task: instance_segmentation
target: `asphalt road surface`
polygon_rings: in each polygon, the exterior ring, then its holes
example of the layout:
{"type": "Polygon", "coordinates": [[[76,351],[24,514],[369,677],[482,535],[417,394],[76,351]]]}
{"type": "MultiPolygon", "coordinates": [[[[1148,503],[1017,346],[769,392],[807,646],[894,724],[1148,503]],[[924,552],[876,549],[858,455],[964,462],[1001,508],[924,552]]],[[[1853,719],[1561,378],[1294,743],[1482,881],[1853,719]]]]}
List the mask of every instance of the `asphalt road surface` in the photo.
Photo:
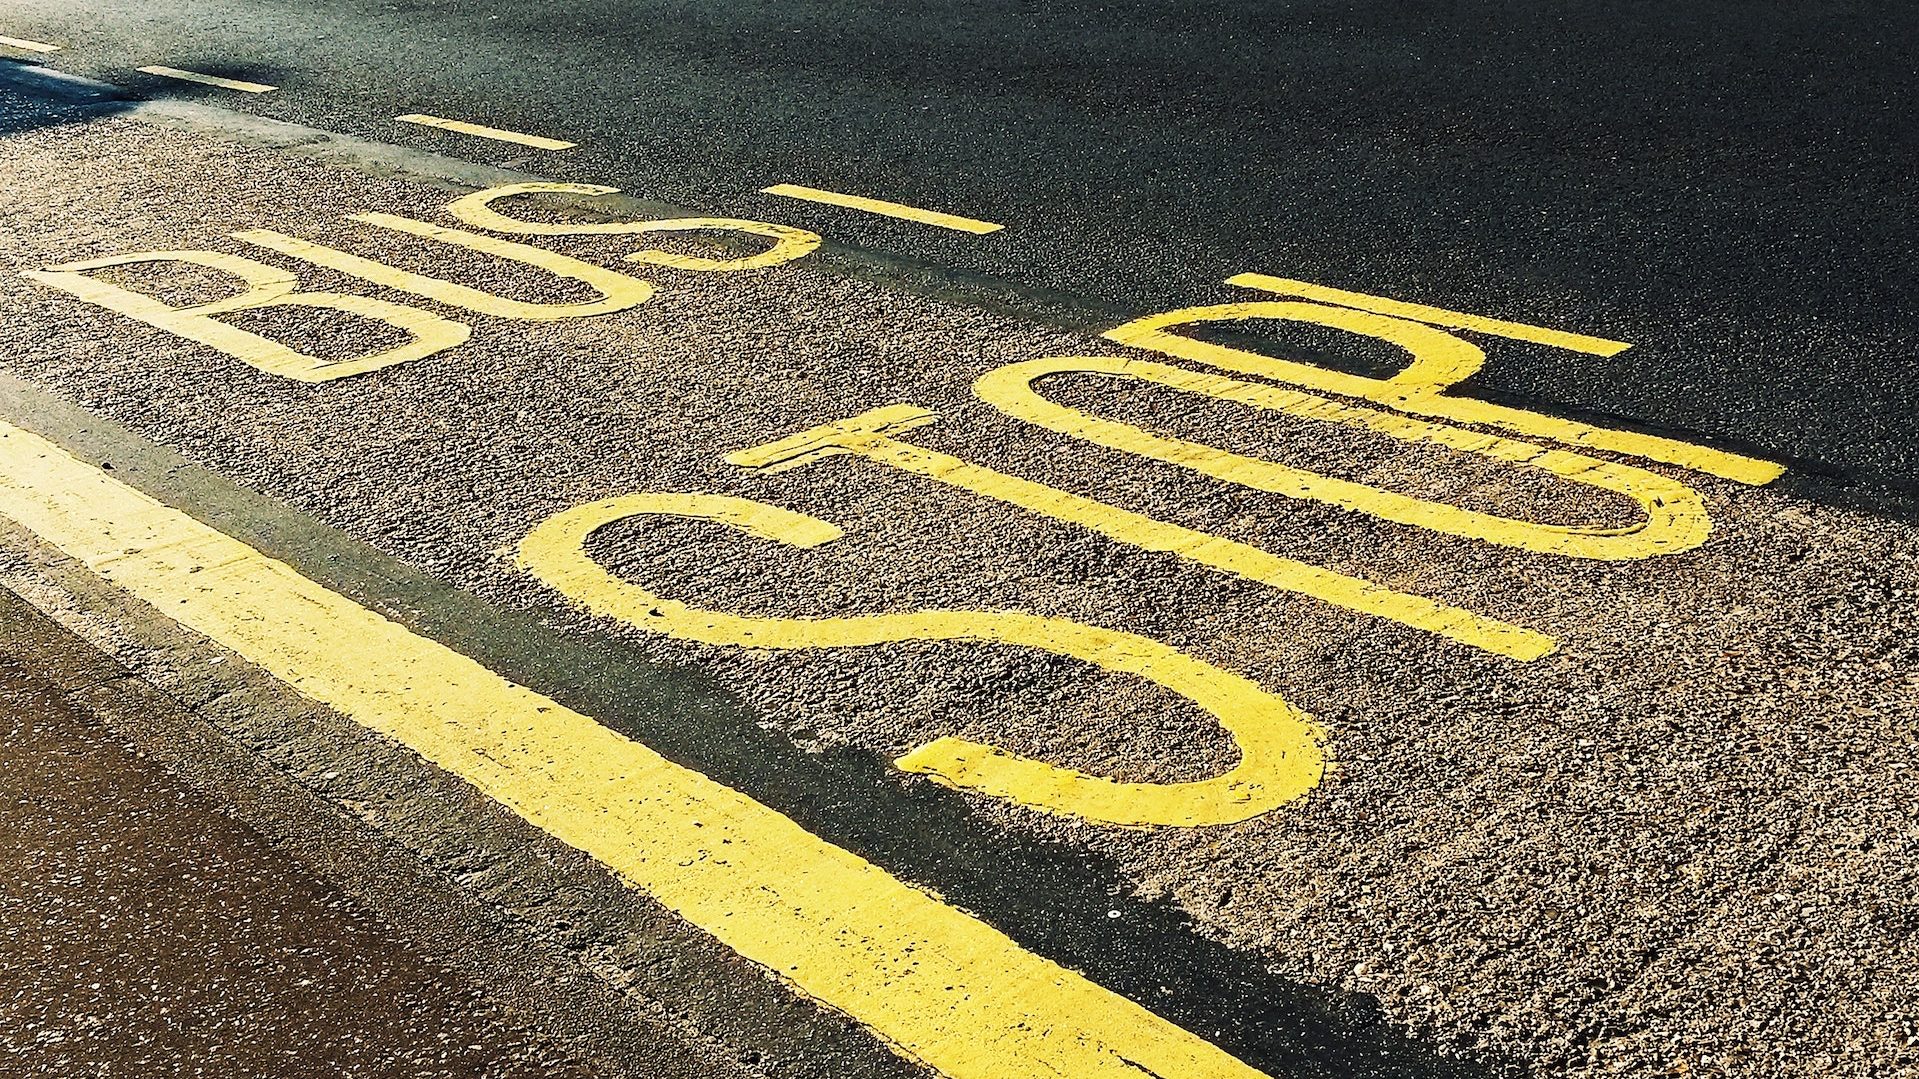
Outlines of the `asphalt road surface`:
{"type": "Polygon", "coordinates": [[[129,752],[89,710],[151,711],[156,701],[132,692],[125,670],[72,654],[78,643],[10,593],[0,597],[0,619],[7,631],[0,659],[0,719],[7,731],[7,765],[0,782],[0,857],[8,868],[0,892],[8,932],[0,943],[0,966],[11,973],[0,1007],[0,1054],[16,1075],[195,1074],[204,1075],[345,1074],[435,1077],[585,1077],[595,1073],[589,1061],[569,1057],[412,946],[341,890],[309,872],[162,768],[129,752]]]}
{"type": "MultiPolygon", "coordinates": [[[[1911,334],[1913,20],[1891,5],[1759,10],[1735,5],[985,5],[65,3],[0,2],[0,48],[44,66],[1,71],[0,582],[53,622],[7,653],[19,755],[92,760],[38,845],[18,826],[7,855],[41,866],[90,852],[84,803],[131,849],[195,824],[127,809],[171,797],[205,821],[248,902],[198,902],[210,969],[173,964],[174,995],[222,998],[174,1071],[260,1068],[204,1031],[305,1046],[311,1074],[391,1074],[411,1022],[462,1046],[430,1066],[506,1075],[534,1060],[605,1074],[815,1076],[1897,1076],[1918,1074],[1919,459],[1911,334]],[[391,952],[359,981],[301,983],[292,954],[391,952]],[[419,986],[417,1016],[343,1007],[370,983],[419,986]],[[146,706],[73,699],[98,669],[146,706]],[[304,1026],[278,1020],[316,993],[329,1000],[304,1026]],[[243,993],[225,967],[268,971],[243,993]]],[[[152,1064],[34,1044],[32,1026],[73,1025],[15,1001],[6,1044],[32,1075],[152,1064]]],[[[126,942],[55,927],[74,958],[35,971],[33,1002],[83,968],[136,985],[126,942]]]]}
{"type": "Polygon", "coordinates": [[[1483,388],[1550,399],[1642,425],[1683,428],[1872,483],[1919,484],[1912,348],[1915,229],[1919,31],[1903,3],[1800,5],[1715,2],[1532,3],[1001,2],[972,4],[582,1],[557,9],[505,0],[3,0],[0,17],[22,37],[85,42],[61,66],[152,89],[158,81],[133,69],[157,63],[284,86],[281,96],[228,104],[327,129],[445,149],[445,139],[406,133],[392,118],[421,110],[576,141],[569,170],[685,206],[828,223],[839,238],[1132,307],[1203,301],[1235,272],[1263,272],[1479,312],[1522,312],[1555,326],[1601,328],[1637,347],[1606,364],[1517,365],[1487,372],[1483,388]],[[844,213],[798,212],[754,192],[782,181],[870,195],[1007,224],[986,243],[844,213]]]}

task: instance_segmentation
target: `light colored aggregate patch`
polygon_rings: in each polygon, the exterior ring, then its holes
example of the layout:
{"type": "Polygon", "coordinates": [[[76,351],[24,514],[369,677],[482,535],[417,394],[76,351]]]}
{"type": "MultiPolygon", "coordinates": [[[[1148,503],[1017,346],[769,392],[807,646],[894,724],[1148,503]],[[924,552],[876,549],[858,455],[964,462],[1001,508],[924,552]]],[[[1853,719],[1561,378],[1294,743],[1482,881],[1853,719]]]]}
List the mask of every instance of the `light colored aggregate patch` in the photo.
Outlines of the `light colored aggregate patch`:
{"type": "MultiPolygon", "coordinates": [[[[9,276],[0,277],[0,355],[9,369],[465,589],[578,626],[594,625],[513,568],[506,551],[540,519],[577,503],[637,490],[741,493],[835,521],[848,537],[817,552],[789,552],[692,522],[650,522],[606,536],[604,559],[661,594],[730,612],[832,614],[942,607],[1028,610],[1146,633],[1259,682],[1319,716],[1336,766],[1305,801],[1235,827],[1144,832],[1104,829],[983,803],[993,820],[1109,855],[1146,894],[1173,896],[1209,934],[1257,951],[1290,978],[1363,990],[1427,1039],[1520,1057],[1540,1075],[1918,1075],[1919,895],[1919,535],[1909,526],[1664,469],[1698,486],[1715,518],[1704,548],[1648,562],[1594,563],[1512,551],[1249,491],[1024,426],[971,397],[972,378],[1012,359],[1121,351],[1100,341],[799,267],[729,277],[649,270],[661,291],[642,308],[602,319],[538,325],[475,317],[475,341],[454,353],[331,384],[299,386],[9,276]],[[725,466],[723,453],[899,401],[936,409],[942,422],[905,436],[917,444],[1555,634],[1559,652],[1527,665],[1178,562],[847,456],[771,477],[725,466]]],[[[1046,656],[938,644],[799,653],[712,648],[634,634],[659,659],[701,664],[798,742],[848,743],[888,757],[950,733],[1123,779],[1166,782],[1214,774],[1233,754],[1207,715],[1158,691],[1046,656]]],[[[118,120],[0,139],[5,257],[19,269],[142,249],[239,246],[225,232],[269,226],[525,298],[556,298],[547,284],[337,223],[344,213],[378,210],[434,220],[450,193],[118,120]]],[[[1395,454],[1344,429],[1248,418],[1234,408],[1083,386],[1059,398],[1202,441],[1313,468],[1359,462],[1348,478],[1540,520],[1631,520],[1614,501],[1420,454],[1395,454]]],[[[631,244],[552,239],[546,245],[610,265],[631,244]]],[[[355,290],[349,279],[307,270],[305,287],[355,290]]],[[[1223,300],[1224,296],[1167,296],[1167,307],[1223,300]]]]}

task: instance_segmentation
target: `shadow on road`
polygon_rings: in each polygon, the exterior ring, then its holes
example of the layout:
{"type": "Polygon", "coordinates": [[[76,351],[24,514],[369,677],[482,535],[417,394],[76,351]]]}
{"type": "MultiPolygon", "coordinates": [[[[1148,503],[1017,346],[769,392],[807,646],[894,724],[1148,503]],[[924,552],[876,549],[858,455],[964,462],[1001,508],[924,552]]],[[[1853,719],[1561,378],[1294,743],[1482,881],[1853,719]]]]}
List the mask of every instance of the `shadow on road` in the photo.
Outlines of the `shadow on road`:
{"type": "MultiPolygon", "coordinates": [[[[1124,873],[1109,860],[1039,839],[1009,834],[978,818],[961,795],[925,782],[903,784],[883,759],[846,748],[813,755],[796,753],[786,736],[760,729],[754,714],[700,672],[665,670],[629,644],[597,636],[569,635],[559,639],[532,614],[503,612],[369,551],[351,548],[340,561],[367,569],[377,584],[354,592],[400,592],[427,631],[515,681],[535,687],[665,754],[784,812],[809,830],[971,910],[1027,947],[1086,974],[1269,1073],[1303,1079],[1477,1079],[1514,1072],[1511,1062],[1460,1057],[1414,1039],[1388,1022],[1372,997],[1293,981],[1274,972],[1259,956],[1207,938],[1171,901],[1137,899],[1124,873]]],[[[130,93],[30,64],[0,62],[0,138],[130,111],[140,100],[130,93]]],[[[257,70],[205,64],[191,70],[250,80],[272,77],[257,70]]],[[[194,88],[167,83],[167,96],[192,95],[194,88]]],[[[316,535],[316,551],[333,542],[316,535]]]]}
{"type": "Polygon", "coordinates": [[[0,137],[66,124],[83,122],[128,110],[136,104],[136,100],[113,87],[63,74],[33,63],[0,59],[0,137]]]}

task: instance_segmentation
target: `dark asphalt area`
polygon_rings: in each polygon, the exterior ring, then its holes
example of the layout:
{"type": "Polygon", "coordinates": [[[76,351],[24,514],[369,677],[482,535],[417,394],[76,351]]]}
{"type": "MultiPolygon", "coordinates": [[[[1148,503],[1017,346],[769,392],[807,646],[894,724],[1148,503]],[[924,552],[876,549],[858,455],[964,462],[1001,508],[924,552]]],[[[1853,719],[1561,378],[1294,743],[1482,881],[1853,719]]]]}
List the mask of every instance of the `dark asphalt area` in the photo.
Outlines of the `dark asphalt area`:
{"type": "MultiPolygon", "coordinates": [[[[649,306],[612,317],[531,325],[479,317],[470,347],[367,377],[300,387],[38,286],[11,271],[120,251],[239,246],[229,232],[270,225],[406,262],[419,252],[339,221],[365,209],[443,220],[449,190],[501,181],[399,166],[366,144],[300,154],[235,118],[176,122],[120,101],[0,102],[0,231],[18,236],[1,258],[0,408],[345,593],[728,784],[1277,1075],[1908,1075],[1914,1066],[1915,805],[1919,444],[1911,333],[1917,20],[1898,6],[991,3],[959,5],[237,0],[0,0],[0,33],[66,45],[39,61],[130,87],[724,213],[813,228],[902,271],[874,277],[828,261],[730,277],[661,271],[649,306]],[[1500,550],[1056,443],[974,401],[970,380],[1014,358],[1116,351],[1089,333],[1150,311],[1254,297],[1220,282],[1249,270],[1634,342],[1611,359],[1505,342],[1459,393],[1736,448],[1789,463],[1787,478],[1757,490],[1688,475],[1716,521],[1710,544],[1656,562],[1603,564],[1500,550]],[[609,532],[594,557],[688,602],[784,615],[933,605],[1025,609],[1142,631],[1285,693],[1328,723],[1333,771],[1306,802],[1229,829],[1147,832],[1096,829],[903,779],[888,760],[955,732],[1094,771],[1165,783],[1214,773],[1231,750],[1212,719],[1121,679],[988,647],[777,653],[674,641],[583,613],[510,564],[510,546],[550,512],[633,489],[723,490],[818,513],[858,541],[801,557],[679,521],[609,532]],[[720,455],[896,400],[942,413],[909,441],[1553,632],[1561,651],[1523,667],[1124,547],[851,458],[780,476],[743,475],[720,455]],[[980,238],[755,193],[776,181],[858,192],[1005,223],[980,238]],[[555,154],[394,124],[418,110],[580,142],[555,154]],[[166,64],[280,86],[260,97],[154,79],[139,65],[166,64]],[[1030,308],[980,302],[991,278],[1025,288],[1030,308]],[[911,263],[952,286],[902,288],[911,263]]],[[[184,700],[327,802],[351,807],[484,908],[603,984],[725,1044],[726,1074],[880,1076],[909,1069],[857,1030],[686,939],[699,936],[447,782],[298,710],[220,704],[237,674],[68,583],[32,549],[0,547],[0,575],[184,700]]],[[[387,956],[364,975],[427,1003],[423,1018],[365,1017],[369,1046],[425,1026],[509,1070],[550,1047],[479,1010],[353,900],[274,858],[238,824],[151,866],[90,849],[76,808],[64,856],[129,880],[225,872],[274,898],[250,945],[293,980],[250,1005],[263,1019],[297,1012],[303,934],[387,956]]],[[[1539,477],[1186,401],[1068,381],[1059,398],[1149,427],[1529,519],[1626,523],[1621,504],[1539,477]]],[[[0,665],[6,699],[30,702],[20,750],[87,761],[62,805],[146,803],[219,814],[64,711],[30,664],[0,665]]],[[[553,301],[553,285],[455,253],[431,272],[553,301]]],[[[1248,333],[1369,374],[1395,362],[1306,331],[1248,333]]],[[[319,1059],[353,1050],[318,1011],[286,1037],[319,1059]]],[[[219,889],[201,889],[196,926],[243,926],[219,889]]],[[[566,239],[550,245],[613,265],[627,239],[566,239]]],[[[351,353],[365,341],[318,323],[290,338],[351,353]]],[[[106,934],[74,969],[120,961],[130,944],[106,934]]]]}
{"type": "Polygon", "coordinates": [[[586,0],[560,7],[490,0],[0,0],[0,30],[68,45],[51,63],[161,95],[197,97],[333,130],[445,149],[453,137],[394,124],[396,114],[424,111],[577,141],[562,157],[506,146],[459,148],[697,208],[823,226],[836,238],[1136,309],[1154,310],[1231,296],[1222,279],[1251,270],[1613,337],[1636,346],[1609,360],[1539,351],[1487,369],[1471,386],[1660,429],[1690,430],[1825,474],[1825,496],[1910,517],[1919,461],[1911,275],[1916,240],[1919,25],[1905,3],[1758,4],[1713,0],[1592,3],[1100,2],[933,4],[586,0]],[[851,191],[1005,223],[984,239],[754,194],[777,181],[851,191]],[[281,86],[260,97],[170,83],[133,71],[156,62],[281,86]]]}
{"type": "MultiPolygon", "coordinates": [[[[663,270],[641,309],[553,323],[478,317],[470,345],[364,376],[305,386],[2,273],[0,412],[327,585],[750,796],[1278,1076],[1897,1075],[1912,1068],[1914,658],[1911,614],[1919,536],[1899,522],[1687,473],[1715,524],[1707,544],[1651,561],[1602,562],[1506,549],[1189,475],[1028,429],[973,396],[973,380],[1014,358],[1111,352],[1094,336],[836,271],[822,262],[733,275],[663,270]],[[511,547],[549,513],[632,490],[724,491],[810,512],[847,529],[848,542],[801,553],[669,519],[610,530],[594,557],[668,596],[715,609],[794,615],[939,607],[1023,610],[1138,630],[1269,686],[1326,720],[1333,770],[1299,804],[1227,827],[1143,832],[1092,826],[910,779],[887,762],[953,733],[1090,771],[1161,783],[1214,773],[1231,750],[1212,716],[1112,673],[982,644],[775,652],[681,641],[580,611],[511,562],[511,547]],[[911,442],[1213,532],[1553,631],[1560,651],[1526,665],[1127,545],[853,457],[769,476],[743,473],[725,455],[889,401],[921,402],[943,416],[911,442]]],[[[618,992],[665,1002],[701,1030],[729,1024],[738,1059],[774,1075],[889,1075],[854,1025],[765,999],[780,990],[670,919],[415,760],[285,704],[226,703],[239,672],[149,628],[121,597],[71,593],[70,575],[8,542],[0,566],[119,660],[155,678],[321,797],[356,809],[526,936],[554,942],[618,992]]],[[[418,245],[341,222],[366,209],[440,220],[453,191],[506,178],[222,112],[151,108],[23,130],[0,142],[9,261],[23,270],[107,252],[238,245],[227,234],[264,223],[419,266],[418,245]]],[[[1629,505],[1538,473],[1382,446],[1379,436],[1142,391],[1121,395],[1074,378],[1055,392],[1145,426],[1524,519],[1632,524],[1629,505]]],[[[556,300],[578,288],[456,252],[438,252],[432,271],[504,294],[556,300]]],[[[334,355],[365,350],[368,330],[281,321],[288,339],[334,355]]],[[[569,237],[553,245],[610,266],[631,237],[569,237]]],[[[139,279],[182,302],[216,283],[150,274],[139,279]]],[[[313,271],[312,287],[356,287],[313,271]]]]}
{"type": "Polygon", "coordinates": [[[72,693],[103,689],[98,674],[50,661],[49,641],[64,634],[9,593],[0,596],[0,738],[7,750],[0,781],[0,1029],[0,1073],[25,1079],[134,1076],[389,1077],[412,1079],[581,1079],[598,1073],[591,1063],[549,1040],[434,960],[329,882],[315,875],[164,768],[136,754],[72,693]]]}

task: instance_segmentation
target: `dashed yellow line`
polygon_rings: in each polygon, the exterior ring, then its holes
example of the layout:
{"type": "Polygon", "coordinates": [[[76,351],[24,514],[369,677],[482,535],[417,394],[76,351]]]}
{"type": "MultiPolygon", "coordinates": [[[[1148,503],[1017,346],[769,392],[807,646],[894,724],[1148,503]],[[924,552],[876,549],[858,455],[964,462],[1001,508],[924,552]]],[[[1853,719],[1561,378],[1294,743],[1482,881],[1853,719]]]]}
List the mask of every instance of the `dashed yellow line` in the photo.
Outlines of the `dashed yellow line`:
{"type": "Polygon", "coordinates": [[[1001,230],[1004,225],[872,198],[783,183],[761,189],[764,193],[865,211],[934,226],[981,235],[1001,230]]]}
{"type": "Polygon", "coordinates": [[[165,66],[155,65],[138,68],[144,73],[226,89],[251,93],[264,93],[276,90],[275,86],[240,80],[229,79],[165,66]]]}
{"type": "Polygon", "coordinates": [[[61,51],[62,46],[55,44],[26,39],[4,36],[0,36],[0,45],[20,50],[38,53],[49,53],[61,51]]]}
{"type": "Polygon", "coordinates": [[[231,650],[297,690],[453,773],[552,836],[593,856],[634,886],[803,993],[860,1021],[898,1053],[952,1079],[1053,1076],[1077,1079],[1257,1079],[1259,1073],[1207,1042],[1083,977],[1024,949],[992,927],[804,830],[780,814],[301,576],[296,570],[156,500],[24,429],[0,422],[0,513],[173,620],[231,650]]]}
{"type": "Polygon", "coordinates": [[[409,114],[396,117],[397,121],[435,128],[468,135],[523,145],[539,149],[554,151],[573,148],[576,143],[425,114],[409,114]]]}

